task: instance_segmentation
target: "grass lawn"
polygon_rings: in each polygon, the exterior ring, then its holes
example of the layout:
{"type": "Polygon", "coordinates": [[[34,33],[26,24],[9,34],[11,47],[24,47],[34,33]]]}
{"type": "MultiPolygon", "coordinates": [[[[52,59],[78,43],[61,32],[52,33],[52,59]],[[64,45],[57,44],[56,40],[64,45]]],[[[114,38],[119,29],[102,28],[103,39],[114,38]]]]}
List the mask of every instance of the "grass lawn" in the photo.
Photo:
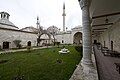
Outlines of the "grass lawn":
{"type": "Polygon", "coordinates": [[[6,60],[8,61],[0,62],[0,80],[16,80],[13,78],[18,77],[16,78],[24,76],[23,77],[24,79],[22,80],[69,80],[69,79],[71,76],[76,67],[76,65],[80,62],[81,58],[80,53],[79,53],[75,50],[74,46],[67,46],[67,47],[70,51],[70,53],[68,54],[59,54],[58,51],[62,48],[48,48],[44,49],[34,50],[28,53],[27,51],[21,52],[17,52],[9,54],[1,54],[0,57],[0,61],[2,60],[6,60]],[[58,62],[60,61],[61,63],[58,62]]]}

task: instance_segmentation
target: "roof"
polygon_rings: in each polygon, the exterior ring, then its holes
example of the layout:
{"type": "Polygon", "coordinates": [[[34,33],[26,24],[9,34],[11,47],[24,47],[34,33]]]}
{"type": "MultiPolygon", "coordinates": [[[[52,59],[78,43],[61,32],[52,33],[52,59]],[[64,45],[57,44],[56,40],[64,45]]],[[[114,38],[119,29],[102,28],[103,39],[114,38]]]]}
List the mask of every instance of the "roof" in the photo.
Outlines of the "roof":
{"type": "Polygon", "coordinates": [[[0,24],[1,26],[0,27],[13,29],[20,29],[17,27],[11,22],[7,19],[0,19],[0,24]],[[8,26],[9,26],[9,27],[8,28],[8,26]]]}
{"type": "Polygon", "coordinates": [[[22,28],[21,31],[25,31],[32,32],[37,32],[39,30],[31,26],[28,27],[22,28]]]}
{"type": "Polygon", "coordinates": [[[9,15],[10,16],[8,13],[3,11],[4,12],[0,12],[1,15],[3,13],[9,15]]]}
{"type": "MultiPolygon", "coordinates": [[[[19,29],[19,28],[15,26],[12,22],[9,21],[9,18],[5,18],[1,17],[0,22],[0,27],[4,28],[13,29],[19,29]]],[[[0,12],[0,14],[2,14],[10,16],[7,12],[0,12]]]]}
{"type": "Polygon", "coordinates": [[[79,25],[71,29],[74,30],[82,29],[82,27],[83,26],[79,25]]]}

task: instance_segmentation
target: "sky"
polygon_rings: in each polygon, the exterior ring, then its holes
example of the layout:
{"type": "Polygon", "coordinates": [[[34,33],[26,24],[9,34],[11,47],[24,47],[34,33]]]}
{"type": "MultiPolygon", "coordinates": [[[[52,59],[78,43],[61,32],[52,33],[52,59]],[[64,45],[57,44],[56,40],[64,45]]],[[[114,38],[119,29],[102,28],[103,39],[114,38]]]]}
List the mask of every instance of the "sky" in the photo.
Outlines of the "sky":
{"type": "Polygon", "coordinates": [[[10,15],[10,21],[16,25],[16,26],[20,28],[20,29],[25,27],[32,26],[36,27],[37,17],[38,16],[39,16],[40,24],[45,29],[46,29],[51,26],[53,25],[61,29],[62,31],[63,19],[62,15],[63,11],[63,4],[65,1],[66,15],[66,25],[65,25],[70,31],[70,29],[76,27],[74,26],[82,25],[82,13],[79,5],[78,0],[0,0],[0,12],[4,11],[9,13],[10,15]]]}

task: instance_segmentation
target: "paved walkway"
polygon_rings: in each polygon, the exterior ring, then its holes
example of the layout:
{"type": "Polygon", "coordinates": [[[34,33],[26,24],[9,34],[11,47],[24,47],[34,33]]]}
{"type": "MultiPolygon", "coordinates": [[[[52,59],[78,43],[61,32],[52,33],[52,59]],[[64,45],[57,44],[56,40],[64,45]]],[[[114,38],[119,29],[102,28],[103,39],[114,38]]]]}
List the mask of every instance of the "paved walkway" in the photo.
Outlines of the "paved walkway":
{"type": "Polygon", "coordinates": [[[69,80],[98,80],[98,73],[97,72],[95,58],[93,53],[92,56],[93,67],[89,67],[89,70],[88,68],[87,73],[84,73],[83,71],[83,67],[81,65],[81,61],[77,66],[77,67],[74,72],[73,74],[69,80]]]}
{"type": "MultiPolygon", "coordinates": [[[[10,53],[13,52],[26,51],[28,49],[19,49],[15,50],[10,50],[0,51],[0,54],[10,53]]],[[[47,46],[49,47],[45,46],[44,47],[40,47],[32,48],[32,50],[45,48],[49,48],[53,46],[47,46]]]]}
{"type": "Polygon", "coordinates": [[[100,51],[102,50],[98,50],[96,44],[94,47],[95,54],[97,65],[98,72],[99,76],[99,80],[120,80],[120,74],[119,74],[117,70],[116,72],[116,67],[114,63],[120,63],[120,58],[108,56],[104,56],[102,52],[100,51]]]}

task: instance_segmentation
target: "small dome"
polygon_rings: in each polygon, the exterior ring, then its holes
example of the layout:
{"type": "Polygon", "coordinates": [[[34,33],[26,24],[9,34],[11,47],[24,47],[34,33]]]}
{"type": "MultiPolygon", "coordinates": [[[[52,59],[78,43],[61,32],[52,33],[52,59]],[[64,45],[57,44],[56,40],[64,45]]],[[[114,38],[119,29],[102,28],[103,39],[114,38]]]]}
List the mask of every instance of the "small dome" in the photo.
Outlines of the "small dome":
{"type": "Polygon", "coordinates": [[[16,27],[13,23],[9,21],[9,17],[10,15],[6,12],[0,12],[1,16],[0,23],[0,27],[4,28],[13,29],[18,29],[18,27],[16,27]]]}

